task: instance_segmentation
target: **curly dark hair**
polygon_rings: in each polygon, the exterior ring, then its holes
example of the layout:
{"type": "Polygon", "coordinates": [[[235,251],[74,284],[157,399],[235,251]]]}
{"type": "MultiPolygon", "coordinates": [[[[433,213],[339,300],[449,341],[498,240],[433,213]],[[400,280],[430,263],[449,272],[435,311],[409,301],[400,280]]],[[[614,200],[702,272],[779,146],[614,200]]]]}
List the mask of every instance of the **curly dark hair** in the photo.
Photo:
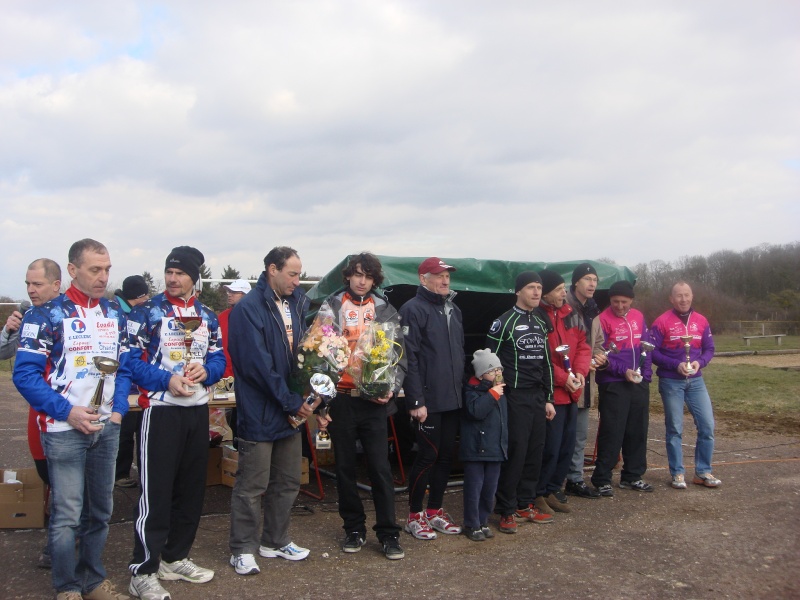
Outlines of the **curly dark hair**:
{"type": "Polygon", "coordinates": [[[351,256],[347,265],[342,271],[343,281],[344,285],[348,285],[348,278],[353,276],[356,272],[356,268],[360,265],[362,271],[368,276],[373,278],[373,288],[380,287],[384,280],[381,262],[375,255],[369,252],[363,252],[359,254],[351,256]]]}

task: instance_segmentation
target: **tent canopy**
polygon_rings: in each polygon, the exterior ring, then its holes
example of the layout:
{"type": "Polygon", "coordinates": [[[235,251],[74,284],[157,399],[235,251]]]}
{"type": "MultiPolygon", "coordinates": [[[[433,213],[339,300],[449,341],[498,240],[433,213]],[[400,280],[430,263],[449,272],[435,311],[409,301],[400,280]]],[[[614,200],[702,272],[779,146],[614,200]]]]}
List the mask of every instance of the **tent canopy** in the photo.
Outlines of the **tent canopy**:
{"type": "MultiPolygon", "coordinates": [[[[598,291],[595,297],[599,304],[607,303],[607,290],[615,282],[625,280],[635,284],[636,275],[626,267],[593,261],[545,262],[521,262],[467,258],[441,258],[457,269],[451,276],[451,289],[458,293],[453,302],[462,310],[468,352],[481,347],[493,320],[515,304],[514,286],[516,278],[523,271],[540,271],[545,268],[558,272],[569,287],[573,270],[583,262],[587,262],[594,266],[598,274],[598,291]]],[[[419,265],[426,257],[377,256],[382,264],[385,279],[381,287],[392,305],[397,309],[415,295],[419,282],[417,270],[419,265]]],[[[309,298],[316,304],[321,304],[326,297],[342,287],[342,271],[349,261],[348,255],[308,291],[309,298]]]]}

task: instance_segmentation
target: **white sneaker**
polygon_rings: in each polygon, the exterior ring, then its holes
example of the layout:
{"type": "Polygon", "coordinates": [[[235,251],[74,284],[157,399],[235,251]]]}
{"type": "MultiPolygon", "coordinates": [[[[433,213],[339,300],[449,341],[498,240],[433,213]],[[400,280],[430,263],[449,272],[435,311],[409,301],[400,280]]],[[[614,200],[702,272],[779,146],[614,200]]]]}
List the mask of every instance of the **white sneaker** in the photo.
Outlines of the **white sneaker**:
{"type": "Polygon", "coordinates": [[[437,535],[435,531],[431,527],[427,519],[424,511],[417,513],[410,513],[405,526],[404,525],[404,530],[409,533],[414,537],[421,540],[429,540],[436,539],[437,535]]]}
{"type": "Polygon", "coordinates": [[[193,583],[204,583],[210,581],[214,576],[214,571],[212,570],[200,567],[194,564],[190,559],[187,558],[170,563],[162,560],[159,566],[158,574],[158,578],[164,580],[181,580],[193,583]]]}
{"type": "Polygon", "coordinates": [[[310,550],[296,545],[292,542],[283,547],[277,549],[264,546],[259,546],[259,554],[263,557],[270,558],[281,557],[293,561],[297,561],[305,559],[309,555],[310,550]]]}
{"type": "Polygon", "coordinates": [[[260,569],[254,558],[254,554],[242,554],[238,555],[232,555],[230,559],[230,564],[234,567],[237,574],[240,575],[252,575],[260,573],[260,569]]]}
{"type": "Polygon", "coordinates": [[[428,522],[433,529],[445,534],[460,534],[462,531],[462,527],[454,523],[452,517],[441,507],[432,517],[428,517],[428,522]]]}
{"type": "Polygon", "coordinates": [[[170,600],[171,596],[161,585],[155,573],[132,576],[129,586],[129,593],[133,596],[142,600],[170,600]]]}
{"type": "Polygon", "coordinates": [[[682,474],[678,474],[673,476],[671,486],[676,489],[686,489],[687,485],[685,480],[685,476],[682,474]]]}

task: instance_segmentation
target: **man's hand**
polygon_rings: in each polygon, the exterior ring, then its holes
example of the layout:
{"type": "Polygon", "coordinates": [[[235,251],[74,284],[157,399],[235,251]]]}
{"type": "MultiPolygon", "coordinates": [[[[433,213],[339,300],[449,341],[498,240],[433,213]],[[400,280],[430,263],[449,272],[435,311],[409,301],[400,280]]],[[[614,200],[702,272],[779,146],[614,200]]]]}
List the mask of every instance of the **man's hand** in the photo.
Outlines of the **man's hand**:
{"type": "Polygon", "coordinates": [[[332,422],[332,418],[328,415],[323,416],[321,415],[316,415],[318,427],[319,431],[326,431],[329,423],[332,422]]]}
{"type": "Polygon", "coordinates": [[[102,425],[91,423],[98,420],[98,415],[91,407],[73,406],[71,409],[67,419],[67,423],[77,430],[85,434],[90,434],[102,430],[102,425]]]}
{"type": "Polygon", "coordinates": [[[394,393],[390,391],[388,395],[384,398],[370,398],[370,402],[371,401],[377,404],[383,405],[387,404],[392,397],[394,393]]]}
{"type": "Polygon", "coordinates": [[[554,419],[556,415],[556,411],[552,402],[547,402],[546,405],[545,409],[546,413],[546,419],[548,420],[552,420],[554,419]]]}
{"type": "Polygon", "coordinates": [[[312,405],[307,402],[303,402],[296,415],[299,418],[306,419],[310,417],[313,413],[314,409],[318,406],[322,399],[317,398],[312,405]]]}
{"type": "Polygon", "coordinates": [[[635,370],[631,369],[627,369],[625,376],[627,381],[634,383],[638,383],[642,380],[638,379],[641,377],[635,370]]]}
{"type": "Polygon", "coordinates": [[[21,326],[23,315],[17,311],[13,311],[7,320],[5,327],[8,333],[10,334],[18,331],[21,326]]]}
{"type": "Polygon", "coordinates": [[[422,407],[410,410],[409,413],[412,418],[416,420],[421,424],[424,423],[427,418],[427,409],[424,405],[422,407]]]}
{"type": "Polygon", "coordinates": [[[680,375],[684,377],[687,377],[694,374],[698,373],[700,370],[700,366],[698,361],[694,361],[689,364],[694,369],[694,373],[689,373],[687,370],[687,364],[685,361],[680,363],[677,370],[680,375]]]}
{"type": "Polygon", "coordinates": [[[117,424],[121,424],[122,423],[123,415],[117,412],[112,412],[111,417],[110,415],[109,421],[117,424]]]}
{"type": "Polygon", "coordinates": [[[575,374],[576,379],[580,382],[580,387],[584,387],[586,384],[586,380],[583,374],[580,373],[576,373],[578,374],[575,374]]]}
{"type": "Polygon", "coordinates": [[[189,363],[186,367],[184,371],[184,376],[190,378],[193,383],[200,383],[207,380],[208,374],[202,363],[189,363]]]}
{"type": "Polygon", "coordinates": [[[599,352],[594,355],[590,364],[590,371],[593,372],[602,367],[608,362],[608,359],[604,352],[599,352]]]}
{"type": "Polygon", "coordinates": [[[191,396],[195,393],[187,388],[194,384],[191,379],[187,377],[175,374],[171,376],[169,383],[168,390],[172,396],[179,397],[187,397],[191,396]]]}
{"type": "Polygon", "coordinates": [[[565,386],[566,391],[571,394],[576,390],[580,389],[581,385],[580,381],[577,377],[573,375],[567,379],[565,386]]]}

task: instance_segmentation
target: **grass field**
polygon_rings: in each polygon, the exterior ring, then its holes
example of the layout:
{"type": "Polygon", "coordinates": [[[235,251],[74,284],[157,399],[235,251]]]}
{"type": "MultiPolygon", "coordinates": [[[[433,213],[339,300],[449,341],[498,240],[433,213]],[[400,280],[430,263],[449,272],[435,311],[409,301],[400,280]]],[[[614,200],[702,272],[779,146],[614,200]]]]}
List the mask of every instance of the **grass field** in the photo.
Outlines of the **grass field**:
{"type": "Polygon", "coordinates": [[[747,347],[745,342],[739,334],[725,334],[713,335],[716,351],[720,352],[743,351],[773,350],[784,349],[800,349],[800,336],[787,336],[782,339],[782,345],[778,346],[775,338],[755,339],[751,340],[751,346],[747,347]]]}

